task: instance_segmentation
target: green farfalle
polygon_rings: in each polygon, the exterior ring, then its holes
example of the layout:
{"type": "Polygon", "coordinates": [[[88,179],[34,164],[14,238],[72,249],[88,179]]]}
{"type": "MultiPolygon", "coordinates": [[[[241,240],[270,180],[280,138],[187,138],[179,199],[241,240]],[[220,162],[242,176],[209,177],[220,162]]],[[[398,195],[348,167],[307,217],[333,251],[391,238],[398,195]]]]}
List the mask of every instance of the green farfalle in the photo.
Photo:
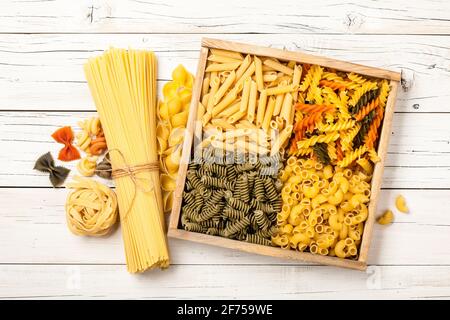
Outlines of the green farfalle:
{"type": "Polygon", "coordinates": [[[49,178],[51,183],[54,187],[58,187],[62,185],[66,179],[70,172],[70,170],[62,166],[55,166],[54,160],[49,151],[43,155],[39,157],[36,161],[33,169],[37,170],[41,172],[49,173],[49,178]]]}

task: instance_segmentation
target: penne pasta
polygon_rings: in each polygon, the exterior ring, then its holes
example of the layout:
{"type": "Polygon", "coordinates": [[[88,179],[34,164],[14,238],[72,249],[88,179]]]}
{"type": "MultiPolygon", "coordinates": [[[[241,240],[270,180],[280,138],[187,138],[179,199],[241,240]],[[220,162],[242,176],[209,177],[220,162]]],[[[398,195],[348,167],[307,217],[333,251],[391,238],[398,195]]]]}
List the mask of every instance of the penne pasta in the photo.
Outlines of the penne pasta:
{"type": "Polygon", "coordinates": [[[287,141],[291,134],[293,129],[293,125],[288,125],[287,127],[282,130],[278,137],[276,138],[271,147],[271,155],[274,155],[278,153],[281,148],[287,141]]]}
{"type": "Polygon", "coordinates": [[[257,99],[257,85],[255,81],[251,81],[250,91],[249,96],[248,106],[247,115],[247,119],[251,124],[255,119],[255,114],[257,99]]]}
{"type": "Polygon", "coordinates": [[[211,112],[212,115],[215,116],[225,109],[228,106],[234,101],[236,100],[238,92],[240,92],[242,87],[243,86],[236,86],[231,90],[227,93],[227,94],[221,101],[221,102],[214,107],[211,112]]]}
{"type": "Polygon", "coordinates": [[[217,71],[215,72],[224,71],[229,71],[237,69],[240,66],[241,62],[240,60],[239,62],[221,63],[214,63],[210,65],[206,68],[206,72],[212,72],[217,71]]]}
{"type": "Polygon", "coordinates": [[[251,60],[251,56],[249,55],[247,55],[245,59],[244,59],[239,67],[236,72],[236,79],[240,79],[252,62],[251,60]]]}
{"type": "MultiPolygon", "coordinates": [[[[292,81],[292,85],[296,87],[297,89],[300,84],[300,82],[302,74],[302,67],[298,65],[295,65],[294,68],[293,76],[292,81]]],[[[296,89],[293,93],[293,101],[296,102],[297,100],[298,95],[298,91],[296,89]]]]}
{"type": "Polygon", "coordinates": [[[233,70],[219,88],[215,94],[213,100],[213,104],[216,105],[217,105],[228,90],[231,86],[235,80],[236,74],[233,70]]]}
{"type": "Polygon", "coordinates": [[[275,100],[276,100],[272,95],[269,99],[266,110],[265,111],[262,127],[265,132],[268,132],[270,126],[270,122],[272,118],[274,109],[275,107],[275,100]]]}
{"type": "Polygon", "coordinates": [[[241,59],[237,59],[225,56],[217,55],[213,55],[215,54],[211,55],[207,58],[208,61],[222,63],[239,62],[240,62],[241,59]]]}
{"type": "Polygon", "coordinates": [[[244,85],[241,99],[240,110],[242,112],[246,112],[248,108],[250,92],[251,88],[251,81],[250,79],[246,79],[244,82],[244,85]]]}
{"type": "Polygon", "coordinates": [[[272,82],[276,80],[277,79],[277,75],[275,74],[264,74],[263,77],[263,81],[266,82],[272,82]]]}
{"type": "Polygon", "coordinates": [[[240,100],[239,98],[236,102],[231,105],[227,107],[216,116],[222,118],[227,118],[233,114],[240,110],[240,100]]]}
{"type": "Polygon", "coordinates": [[[295,91],[297,90],[298,86],[290,85],[282,85],[275,87],[266,89],[267,95],[277,95],[286,93],[290,92],[295,91]]]}
{"type": "Polygon", "coordinates": [[[289,93],[287,93],[284,98],[282,107],[280,113],[280,117],[282,117],[287,123],[291,117],[292,101],[292,95],[289,93]]]}
{"type": "Polygon", "coordinates": [[[260,93],[260,95],[257,108],[256,125],[259,127],[261,126],[263,120],[266,107],[267,103],[267,95],[266,90],[262,90],[260,93]]]}
{"type": "Polygon", "coordinates": [[[255,68],[255,76],[258,89],[260,91],[264,89],[264,84],[262,66],[262,62],[259,58],[255,56],[254,58],[255,68]]]}
{"type": "Polygon", "coordinates": [[[242,76],[236,80],[236,86],[241,85],[243,85],[243,83],[246,79],[251,77],[255,71],[255,64],[256,63],[252,62],[245,72],[244,72],[242,76]]]}
{"type": "Polygon", "coordinates": [[[280,63],[270,59],[267,59],[264,61],[264,65],[268,66],[287,75],[292,76],[294,71],[290,68],[280,63]]]}
{"type": "Polygon", "coordinates": [[[242,54],[237,52],[225,50],[219,49],[210,49],[212,55],[227,57],[238,60],[243,60],[243,58],[242,54]]]}
{"type": "Polygon", "coordinates": [[[232,130],[236,129],[235,128],[230,122],[222,118],[214,118],[216,119],[212,119],[211,122],[215,127],[219,127],[223,129],[232,130]]]}
{"type": "Polygon", "coordinates": [[[210,79],[209,77],[205,77],[203,81],[202,88],[202,98],[208,93],[210,86],[209,88],[210,79]]]}
{"type": "Polygon", "coordinates": [[[274,116],[278,116],[280,114],[284,98],[284,94],[280,94],[276,96],[276,99],[275,106],[273,114],[274,116]]]}

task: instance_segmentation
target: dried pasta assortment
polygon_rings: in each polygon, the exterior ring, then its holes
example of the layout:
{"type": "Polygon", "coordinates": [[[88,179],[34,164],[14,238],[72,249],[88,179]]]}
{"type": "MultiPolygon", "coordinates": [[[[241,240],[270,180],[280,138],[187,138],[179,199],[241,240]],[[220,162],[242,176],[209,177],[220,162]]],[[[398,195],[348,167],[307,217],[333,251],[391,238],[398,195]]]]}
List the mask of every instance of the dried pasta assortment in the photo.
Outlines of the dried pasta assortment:
{"type": "Polygon", "coordinates": [[[172,80],[165,84],[163,88],[164,101],[160,101],[158,108],[157,143],[160,167],[160,174],[162,192],[164,209],[165,212],[169,212],[172,208],[173,196],[181,155],[185,132],[192,92],[193,77],[181,64],[172,71],[172,80]]]}
{"type": "Polygon", "coordinates": [[[186,230],[318,254],[356,259],[368,213],[368,204],[371,194],[371,179],[375,163],[379,161],[376,149],[390,88],[388,81],[335,70],[317,65],[311,65],[210,48],[198,106],[194,135],[193,161],[188,167],[182,205],[181,226],[186,230]],[[265,158],[276,159],[282,164],[276,166],[277,174],[264,178],[256,168],[265,158]],[[232,161],[236,154],[242,154],[247,161],[243,164],[225,162],[221,156],[211,159],[210,149],[232,161]],[[253,169],[248,172],[239,172],[242,165],[253,169]],[[267,208],[265,201],[269,194],[273,197],[267,208]]]}

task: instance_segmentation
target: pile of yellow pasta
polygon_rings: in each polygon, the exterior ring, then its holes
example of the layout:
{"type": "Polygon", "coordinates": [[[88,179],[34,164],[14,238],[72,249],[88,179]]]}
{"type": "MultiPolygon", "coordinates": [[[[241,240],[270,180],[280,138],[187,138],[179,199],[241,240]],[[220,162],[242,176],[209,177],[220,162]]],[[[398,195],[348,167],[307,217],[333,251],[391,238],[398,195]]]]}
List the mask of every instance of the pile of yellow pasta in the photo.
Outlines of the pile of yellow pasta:
{"type": "Polygon", "coordinates": [[[370,197],[370,183],[371,176],[370,172],[366,172],[361,168],[352,169],[329,165],[325,165],[313,159],[303,159],[292,156],[287,159],[285,168],[280,171],[280,178],[283,183],[282,193],[283,205],[282,210],[277,217],[277,223],[279,227],[279,233],[272,238],[273,243],[284,248],[304,251],[308,249],[314,254],[337,256],[341,258],[356,257],[358,253],[357,248],[360,242],[368,212],[367,204],[370,197]]]}
{"type": "Polygon", "coordinates": [[[158,112],[157,137],[157,149],[159,157],[161,186],[163,199],[164,211],[168,212],[171,210],[173,201],[173,192],[175,188],[178,170],[181,157],[182,147],[189,110],[192,92],[193,77],[181,64],[172,71],[172,80],[164,85],[163,90],[164,100],[159,102],[158,112]]]}

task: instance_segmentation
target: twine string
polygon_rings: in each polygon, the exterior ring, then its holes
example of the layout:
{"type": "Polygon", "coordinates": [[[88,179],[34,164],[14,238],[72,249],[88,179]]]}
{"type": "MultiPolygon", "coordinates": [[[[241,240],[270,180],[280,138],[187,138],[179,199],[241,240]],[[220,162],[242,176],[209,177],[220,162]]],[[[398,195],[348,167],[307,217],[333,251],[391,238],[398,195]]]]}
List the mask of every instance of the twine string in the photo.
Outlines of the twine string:
{"type": "Polygon", "coordinates": [[[139,190],[145,193],[152,191],[154,187],[152,179],[140,177],[136,176],[140,173],[148,171],[148,172],[159,171],[159,162],[154,162],[130,166],[127,162],[123,153],[118,149],[109,149],[105,154],[106,161],[112,165],[111,160],[107,156],[114,151],[118,153],[122,159],[123,166],[116,169],[97,169],[97,171],[106,172],[111,172],[111,176],[114,180],[126,177],[129,177],[133,183],[134,189],[133,196],[127,209],[123,215],[119,209],[119,212],[122,221],[125,221],[133,205],[137,195],[137,191],[139,190]]]}

